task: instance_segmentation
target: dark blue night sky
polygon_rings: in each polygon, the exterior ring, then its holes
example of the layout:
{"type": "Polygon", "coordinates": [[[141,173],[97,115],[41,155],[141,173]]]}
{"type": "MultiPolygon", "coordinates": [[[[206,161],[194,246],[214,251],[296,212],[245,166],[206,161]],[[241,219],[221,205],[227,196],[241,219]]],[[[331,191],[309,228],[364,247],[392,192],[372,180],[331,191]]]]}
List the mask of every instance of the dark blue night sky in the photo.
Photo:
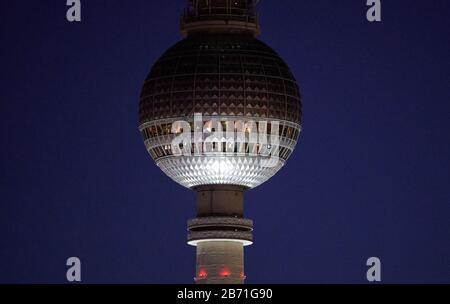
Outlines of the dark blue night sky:
{"type": "MultiPolygon", "coordinates": [[[[369,23],[366,19],[366,1],[296,0],[262,0],[260,10],[263,34],[260,38],[278,51],[289,64],[301,87],[304,105],[304,129],[296,150],[286,167],[267,183],[246,193],[246,216],[255,220],[255,244],[246,249],[247,283],[366,283],[367,258],[374,256],[381,257],[383,283],[450,283],[450,42],[449,0],[415,1],[382,0],[382,23],[369,23]]],[[[179,15],[184,5],[182,1],[132,0],[82,0],[82,22],[77,24],[66,22],[66,0],[44,1],[2,1],[0,5],[1,57],[0,150],[0,283],[66,283],[66,258],[76,256],[82,259],[82,278],[84,283],[192,283],[195,272],[195,249],[186,245],[186,219],[195,216],[195,194],[173,182],[156,167],[147,153],[138,130],[138,105],[141,86],[151,66],[165,50],[179,40],[179,15]]]]}

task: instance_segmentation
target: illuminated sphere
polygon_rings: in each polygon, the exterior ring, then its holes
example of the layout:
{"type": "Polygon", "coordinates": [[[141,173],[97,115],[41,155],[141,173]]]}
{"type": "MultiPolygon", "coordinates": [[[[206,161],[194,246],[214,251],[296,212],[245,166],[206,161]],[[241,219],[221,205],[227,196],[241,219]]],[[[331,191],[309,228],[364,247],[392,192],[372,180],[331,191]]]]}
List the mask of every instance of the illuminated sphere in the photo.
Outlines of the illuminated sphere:
{"type": "MultiPolygon", "coordinates": [[[[287,65],[274,50],[250,34],[214,33],[192,34],[169,49],[163,55],[154,65],[144,83],[140,101],[140,130],[148,151],[159,167],[165,174],[178,183],[188,188],[193,188],[199,186],[220,184],[241,186],[245,188],[253,188],[263,183],[275,174],[285,163],[295,148],[301,129],[301,98],[295,79],[287,65]],[[213,118],[223,121],[256,121],[279,122],[279,160],[275,166],[263,166],[260,162],[268,156],[261,154],[211,153],[207,155],[173,156],[170,144],[176,135],[171,133],[172,122],[183,120],[192,123],[195,113],[201,113],[205,122],[213,118]]],[[[262,147],[258,147],[258,151],[271,148],[270,143],[262,147]]]]}

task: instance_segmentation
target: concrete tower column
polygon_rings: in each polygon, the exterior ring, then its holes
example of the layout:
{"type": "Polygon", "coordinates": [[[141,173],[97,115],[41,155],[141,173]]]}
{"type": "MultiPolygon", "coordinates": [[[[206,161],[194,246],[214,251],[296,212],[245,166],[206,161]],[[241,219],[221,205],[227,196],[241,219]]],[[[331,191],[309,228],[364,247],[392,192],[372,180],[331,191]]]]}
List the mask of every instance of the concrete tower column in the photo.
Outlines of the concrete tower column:
{"type": "Polygon", "coordinates": [[[243,244],[240,242],[225,240],[223,241],[210,241],[200,242],[197,246],[197,265],[196,270],[197,272],[196,283],[203,284],[243,284],[245,279],[244,268],[244,253],[243,244]]]}
{"type": "Polygon", "coordinates": [[[252,239],[253,221],[244,218],[243,198],[245,187],[225,185],[200,186],[195,189],[197,193],[197,218],[188,221],[188,228],[189,232],[188,241],[189,244],[197,247],[196,283],[201,284],[243,284],[245,280],[244,261],[244,246],[252,244],[252,239]]]}

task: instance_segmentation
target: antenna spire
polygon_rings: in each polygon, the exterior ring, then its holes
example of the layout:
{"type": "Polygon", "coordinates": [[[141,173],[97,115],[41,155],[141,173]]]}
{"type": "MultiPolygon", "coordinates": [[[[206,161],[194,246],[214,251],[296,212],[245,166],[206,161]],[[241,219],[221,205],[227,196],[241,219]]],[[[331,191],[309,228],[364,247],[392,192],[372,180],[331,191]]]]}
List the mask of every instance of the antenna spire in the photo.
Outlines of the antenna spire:
{"type": "Polygon", "coordinates": [[[260,34],[260,30],[256,6],[260,0],[188,0],[186,9],[184,11],[181,20],[181,32],[185,37],[194,32],[245,32],[250,33],[256,36],[260,34]]]}

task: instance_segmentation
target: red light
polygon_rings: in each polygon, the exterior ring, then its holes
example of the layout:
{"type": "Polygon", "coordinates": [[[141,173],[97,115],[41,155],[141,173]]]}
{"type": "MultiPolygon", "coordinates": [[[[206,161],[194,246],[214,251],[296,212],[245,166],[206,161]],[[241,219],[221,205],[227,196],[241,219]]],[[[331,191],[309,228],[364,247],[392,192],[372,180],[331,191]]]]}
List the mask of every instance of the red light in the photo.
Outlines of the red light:
{"type": "Polygon", "coordinates": [[[207,276],[207,272],[203,269],[200,270],[198,275],[200,279],[205,279],[207,276]]]}
{"type": "Polygon", "coordinates": [[[227,277],[231,276],[231,274],[230,270],[229,270],[226,268],[222,268],[221,272],[220,273],[221,276],[223,277],[227,277]]]}
{"type": "Polygon", "coordinates": [[[241,279],[246,279],[246,276],[244,272],[243,273],[242,271],[240,275],[241,279]]]}

